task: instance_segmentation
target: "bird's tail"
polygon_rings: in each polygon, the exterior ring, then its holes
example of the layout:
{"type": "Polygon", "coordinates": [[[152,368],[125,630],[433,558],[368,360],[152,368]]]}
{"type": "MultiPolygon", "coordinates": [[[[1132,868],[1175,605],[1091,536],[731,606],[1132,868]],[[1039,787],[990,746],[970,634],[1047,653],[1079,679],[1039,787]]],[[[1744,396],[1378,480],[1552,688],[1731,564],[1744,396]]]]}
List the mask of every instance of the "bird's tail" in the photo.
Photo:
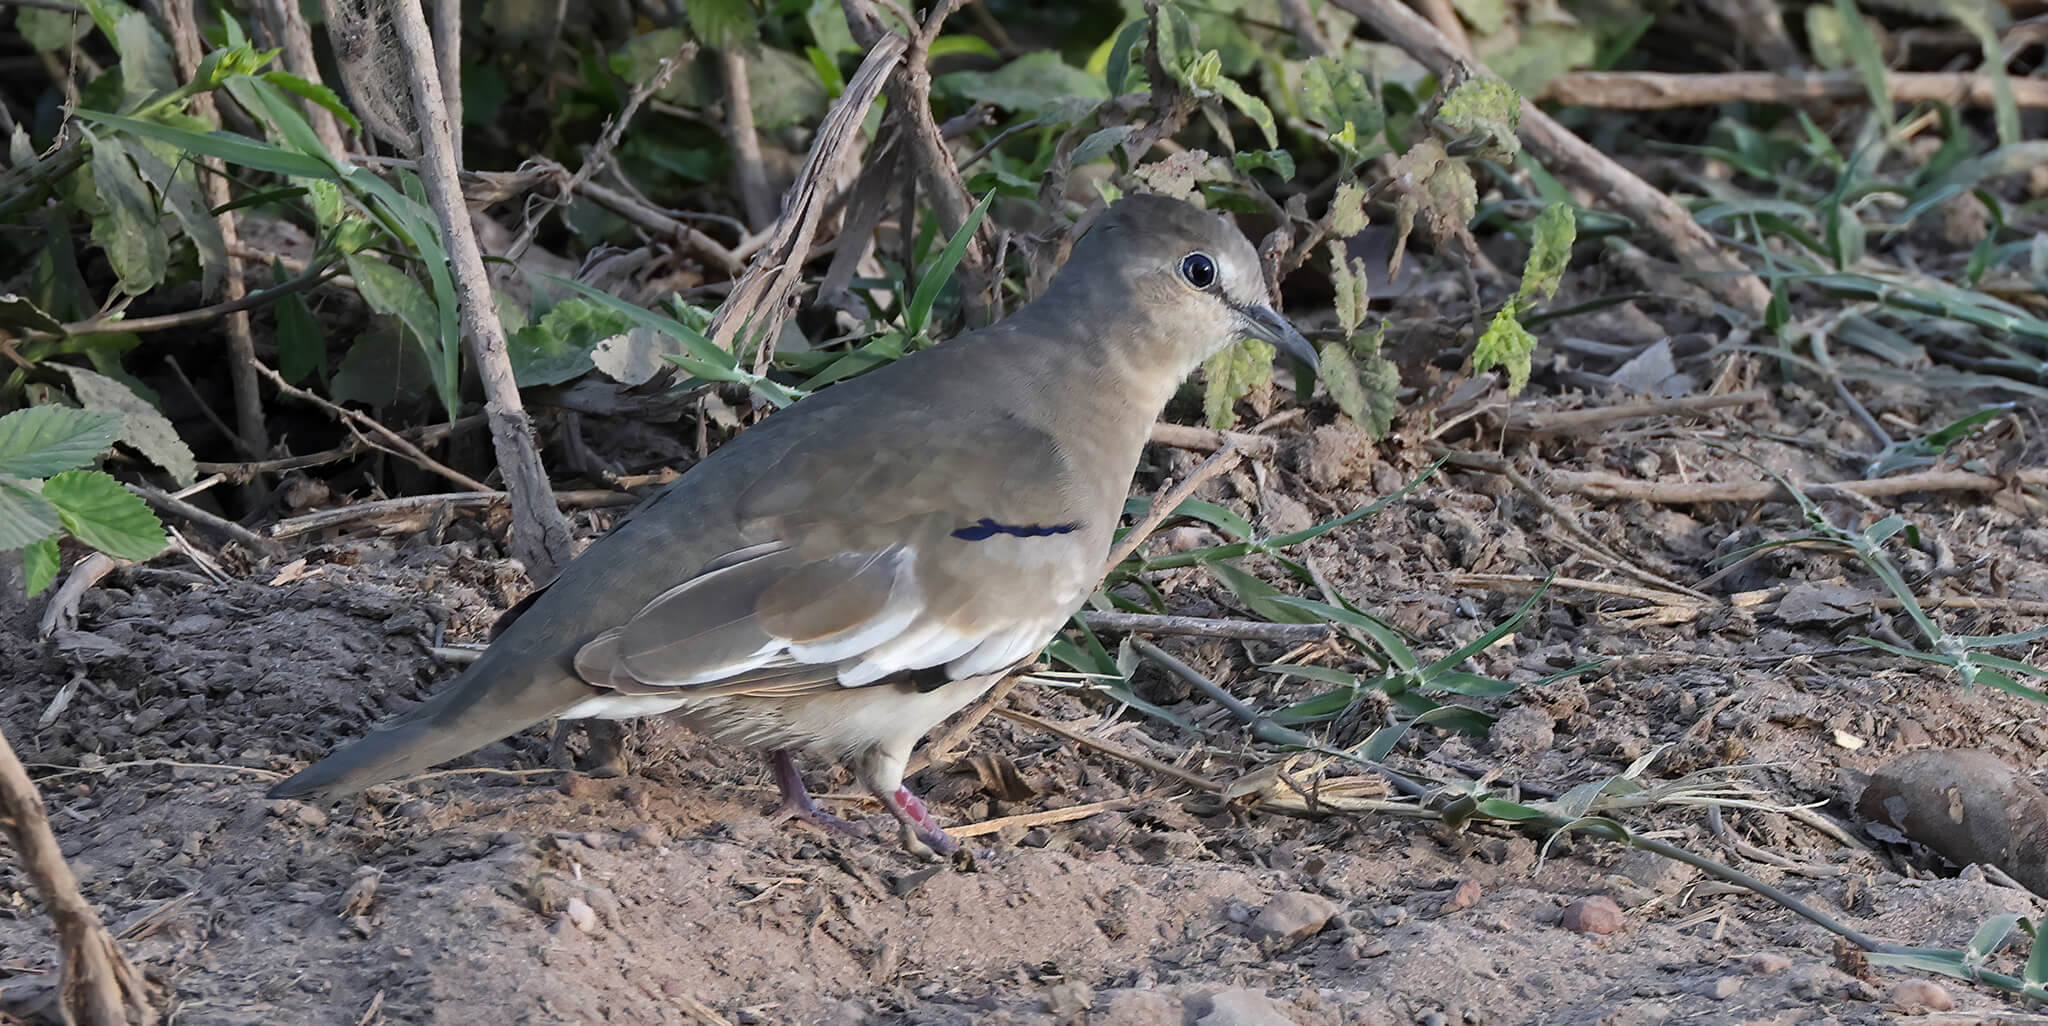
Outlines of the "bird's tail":
{"type": "Polygon", "coordinates": [[[396,721],[280,782],[266,793],[269,798],[348,794],[450,760],[563,712],[592,694],[593,689],[550,660],[503,646],[489,650],[451,686],[396,721]]]}

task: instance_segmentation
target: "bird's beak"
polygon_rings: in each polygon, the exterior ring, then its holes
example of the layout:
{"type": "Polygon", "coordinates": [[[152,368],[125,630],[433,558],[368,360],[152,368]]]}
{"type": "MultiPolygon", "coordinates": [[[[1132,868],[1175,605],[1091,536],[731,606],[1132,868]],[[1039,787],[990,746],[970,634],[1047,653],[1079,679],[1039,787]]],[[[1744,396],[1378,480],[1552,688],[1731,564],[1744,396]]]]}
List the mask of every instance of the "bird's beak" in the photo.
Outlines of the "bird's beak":
{"type": "Polygon", "coordinates": [[[1239,308],[1249,336],[1271,344],[1281,352],[1303,362],[1312,370],[1319,369],[1319,362],[1315,348],[1287,320],[1266,305],[1239,308]]]}

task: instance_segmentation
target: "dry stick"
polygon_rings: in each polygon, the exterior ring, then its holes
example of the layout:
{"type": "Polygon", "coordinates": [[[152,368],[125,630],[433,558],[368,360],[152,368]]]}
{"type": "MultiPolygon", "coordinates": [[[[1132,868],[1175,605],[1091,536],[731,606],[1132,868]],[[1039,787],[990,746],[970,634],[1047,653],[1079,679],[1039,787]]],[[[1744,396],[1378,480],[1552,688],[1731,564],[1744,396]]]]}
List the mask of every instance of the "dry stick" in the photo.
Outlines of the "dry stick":
{"type": "Polygon", "coordinates": [[[1045,811],[1010,816],[947,828],[947,832],[956,839],[997,833],[1011,826],[1027,828],[1068,822],[1088,818],[1105,812],[1126,810],[1140,803],[1140,798],[1122,797],[1045,811]]]}
{"type": "Polygon", "coordinates": [[[1208,793],[1219,794],[1224,792],[1224,786],[1185,769],[1128,750],[1111,742],[1072,730],[1058,724],[1013,709],[999,709],[997,715],[1056,735],[1083,746],[1099,751],[1157,774],[1175,779],[1208,793]]]}
{"type": "MultiPolygon", "coordinates": [[[[270,525],[265,532],[269,538],[285,538],[357,521],[397,515],[421,514],[443,505],[460,508],[481,507],[508,504],[511,498],[507,492],[487,490],[470,492],[430,494],[364,502],[289,518],[270,525]]],[[[603,490],[568,490],[553,493],[554,499],[565,507],[609,507],[637,505],[643,498],[626,493],[603,490]]]]}
{"type": "MultiPolygon", "coordinates": [[[[267,460],[225,463],[198,461],[194,465],[202,473],[221,474],[235,481],[245,480],[255,473],[277,472],[329,464],[350,458],[374,447],[359,434],[351,434],[348,440],[339,446],[319,452],[267,460]]],[[[400,435],[418,435],[418,445],[433,445],[461,431],[472,429],[485,423],[487,418],[482,414],[471,414],[452,422],[405,429],[400,435]]]]}
{"type": "Polygon", "coordinates": [[[1306,57],[1326,56],[1334,51],[1332,45],[1306,0],[1280,0],[1280,9],[1283,20],[1294,34],[1306,57]]]}
{"type": "MultiPolygon", "coordinates": [[[[1540,98],[1572,105],[1607,109],[1650,110],[1740,102],[1795,103],[1823,100],[1868,100],[1866,80],[1856,71],[1781,74],[1766,72],[1683,74],[1631,71],[1567,73],[1551,80],[1540,98]]],[[[1974,73],[1886,71],[1884,81],[1890,100],[1900,103],[1937,103],[1986,107],[1997,103],[1997,90],[1990,76],[1974,73]]],[[[2009,82],[2016,107],[2048,108],[2048,80],[2013,78],[2009,82]]]]}
{"type": "Polygon", "coordinates": [[[957,720],[951,728],[930,743],[910,760],[906,767],[906,773],[913,773],[944,759],[976,729],[985,718],[999,706],[1022,680],[1025,674],[1021,669],[1001,679],[957,720]]]}
{"type": "Polygon", "coordinates": [[[717,54],[725,86],[725,124],[727,141],[732,154],[736,183],[740,192],[749,228],[757,232],[766,230],[778,216],[778,206],[769,184],[751,106],[751,94],[745,57],[737,47],[727,47],[717,54]]]}
{"type": "MultiPolygon", "coordinates": [[[[110,331],[148,333],[192,326],[266,305],[289,294],[305,291],[335,279],[339,272],[329,272],[326,265],[321,265],[272,288],[196,309],[145,317],[97,317],[64,325],[63,334],[76,335],[110,331]]],[[[232,248],[229,255],[238,258],[245,250],[232,248]]],[[[219,176],[208,176],[210,181],[220,181],[219,176]]]]}
{"type": "MultiPolygon", "coordinates": [[[[1595,196],[1611,197],[1614,205],[1655,233],[1686,268],[1700,275],[1702,287],[1746,315],[1761,318],[1770,300],[1769,290],[1742,263],[1722,251],[1718,243],[1682,206],[1573,134],[1531,102],[1523,100],[1519,134],[1551,171],[1573,178],[1595,196]]],[[[1332,0],[1338,7],[1353,13],[1441,77],[1460,64],[1477,69],[1484,66],[1466,50],[1455,46],[1430,24],[1396,0],[1332,0]]]]}
{"type": "MultiPolygon", "coordinates": [[[[260,457],[269,451],[268,434],[255,366],[257,361],[250,317],[244,308],[230,311],[226,327],[229,370],[236,413],[236,437],[242,453],[260,457]]],[[[215,157],[201,157],[204,172],[201,183],[209,208],[221,210],[215,219],[227,254],[222,298],[231,305],[247,296],[245,260],[234,252],[238,246],[238,215],[225,208],[232,198],[224,161],[215,157]]],[[[181,76],[188,80],[195,76],[204,56],[191,0],[158,0],[159,12],[167,28],[181,76]]],[[[212,92],[202,91],[192,97],[192,110],[205,124],[218,129],[221,117],[212,92]]],[[[261,485],[252,481],[246,487],[247,498],[254,499],[261,495],[261,485]]]]}
{"type": "Polygon", "coordinates": [[[1452,465],[1501,475],[1562,527],[1570,537],[1589,549],[1589,555],[1610,568],[1666,590],[1704,600],[1710,598],[1702,592],[1666,578],[1627,560],[1613,551],[1545,493],[1526,480],[1502,456],[1454,450],[1439,446],[1429,446],[1432,455],[1448,458],[1452,465]]]}
{"type": "Polygon", "coordinates": [[[744,266],[744,262],[737,254],[706,234],[646,202],[625,192],[593,182],[585,181],[575,185],[576,194],[585,196],[629,221],[655,234],[670,237],[726,273],[737,274],[744,266]]]}
{"type": "Polygon", "coordinates": [[[1229,446],[1242,450],[1245,454],[1262,457],[1272,455],[1279,448],[1279,440],[1272,437],[1227,430],[1219,430],[1160,422],[1153,424],[1148,441],[1176,448],[1204,452],[1215,452],[1229,446]]]}
{"type": "MultiPolygon", "coordinates": [[[[608,121],[596,144],[591,147],[578,170],[571,175],[549,206],[558,206],[583,188],[595,173],[607,164],[611,152],[621,140],[628,126],[647,99],[667,86],[678,68],[695,57],[696,43],[687,43],[676,53],[658,62],[655,72],[646,80],[633,88],[621,110],[608,121]]],[[[516,262],[525,253],[539,227],[541,216],[529,216],[512,245],[506,250],[507,258],[516,262]]],[[[729,269],[737,270],[739,261],[728,254],[729,269]]],[[[667,227],[660,229],[667,234],[677,234],[667,227]]],[[[558,164],[553,173],[559,174],[558,164]]]]}
{"type": "MultiPolygon", "coordinates": [[[[395,454],[472,492],[494,492],[487,485],[435,460],[396,432],[367,416],[334,403],[314,393],[290,384],[277,372],[258,362],[255,368],[283,394],[315,404],[349,425],[369,432],[394,447],[395,454]]],[[[534,573],[529,563],[529,572],[534,573]]]]}
{"type": "Polygon", "coordinates": [[[769,242],[755,255],[749,267],[716,313],[707,333],[716,343],[738,354],[734,341],[743,327],[762,340],[761,355],[767,356],[802,282],[802,268],[823,209],[825,180],[848,146],[855,144],[861,123],[907,43],[899,36],[890,35],[874,46],[821,122],[805,162],[784,201],[783,211],[769,242]]]}
{"type": "Polygon", "coordinates": [[[432,44],[440,81],[441,95],[449,128],[447,140],[453,164],[459,170],[463,164],[463,102],[460,83],[461,59],[461,0],[433,0],[432,44]]]}
{"type": "Polygon", "coordinates": [[[152,988],[129,961],[82,894],[50,828],[41,796],[7,739],[0,732],[0,834],[4,834],[53,921],[60,951],[59,1006],[66,1022],[90,1026],[140,1026],[157,1022],[152,988]]]}
{"type": "Polygon", "coordinates": [[[1764,390],[1750,390],[1741,392],[1644,401],[1577,410],[1541,412],[1517,410],[1509,416],[1506,426],[1508,432],[1517,436],[1543,438],[1562,434],[1601,429],[1616,422],[1654,416],[1698,413],[1706,410],[1768,402],[1771,394],[1764,390]]]}
{"type": "MultiPolygon", "coordinates": [[[[282,49],[284,69],[314,84],[321,84],[322,80],[311,39],[310,31],[301,8],[295,0],[261,0],[257,5],[260,21],[271,45],[282,49]]],[[[337,160],[345,159],[347,149],[338,120],[331,110],[302,97],[298,103],[325,149],[337,160]]]]}
{"type": "Polygon", "coordinates": [[[1233,446],[1226,445],[1192,471],[1186,479],[1155,498],[1145,514],[1112,549],[1103,566],[1101,575],[1105,576],[1133,554],[1137,549],[1178,506],[1189,498],[1202,484],[1228,470],[1241,460],[1243,454],[1233,446]]]}
{"type": "MultiPolygon", "coordinates": [[[[1777,481],[1725,482],[1674,482],[1633,480],[1609,473],[1552,470],[1545,478],[1548,485],[1597,499],[1644,501],[1664,505],[1682,505],[1723,502],[1740,503],[1793,500],[1793,494],[1777,481]]],[[[2048,468],[2026,468],[2012,475],[2012,482],[1997,477],[1955,470],[1933,470],[1870,480],[1800,484],[1801,489],[1818,497],[1835,490],[1867,500],[1917,492],[1956,491],[1997,492],[2013,482],[2039,486],[2048,485],[2048,468]]]]}
{"type": "Polygon", "coordinates": [[[1196,636],[1293,645],[1314,643],[1329,638],[1334,631],[1326,624],[1300,624],[1111,612],[1089,611],[1080,615],[1089,628],[1138,633],[1196,636]]]}
{"type": "MultiPolygon", "coordinates": [[[[917,186],[937,217],[940,237],[952,237],[967,223],[973,205],[955,160],[931,114],[928,51],[945,20],[961,0],[939,0],[905,43],[901,68],[886,84],[890,113],[912,147],[907,156],[916,173],[917,186]]],[[[996,271],[991,265],[991,252],[995,244],[995,230],[991,220],[985,218],[970,241],[959,267],[967,296],[980,296],[994,284],[996,271]]],[[[841,0],[855,40],[864,47],[878,47],[889,36],[874,0],[841,0]]]]}
{"type": "Polygon", "coordinates": [[[439,78],[433,67],[434,49],[418,0],[392,0],[387,7],[406,57],[420,146],[419,167],[430,205],[434,208],[451,263],[465,336],[484,391],[498,464],[511,500],[512,520],[507,546],[535,581],[550,580],[571,555],[573,539],[568,520],[560,513],[537,449],[532,422],[524,410],[510,363],[488,278],[463,198],[451,140],[452,130],[439,78]]]}
{"type": "Polygon", "coordinates": [[[127,484],[127,489],[158,509],[183,518],[211,531],[228,537],[261,554],[274,557],[283,555],[284,549],[275,542],[260,535],[237,523],[225,519],[157,489],[141,485],[127,484]]]}

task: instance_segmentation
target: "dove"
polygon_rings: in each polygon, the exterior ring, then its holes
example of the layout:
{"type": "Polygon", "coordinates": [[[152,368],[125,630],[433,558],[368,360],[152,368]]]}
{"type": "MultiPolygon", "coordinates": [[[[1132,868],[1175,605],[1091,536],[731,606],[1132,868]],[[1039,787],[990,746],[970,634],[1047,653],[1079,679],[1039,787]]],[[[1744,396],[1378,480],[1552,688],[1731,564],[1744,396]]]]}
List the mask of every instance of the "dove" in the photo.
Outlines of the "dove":
{"type": "Polygon", "coordinates": [[[1257,252],[1225,218],[1168,196],[1128,195],[1101,213],[1038,297],[1001,320],[814,393],[742,432],[650,499],[504,616],[486,651],[448,686],[398,719],[275,785],[270,798],[345,794],[452,759],[550,718],[676,717],[694,731],[765,750],[788,812],[832,828],[858,829],[821,811],[805,788],[794,754],[803,750],[843,761],[897,822],[903,845],[914,853],[948,855],[959,847],[902,778],[921,737],[1041,651],[1095,589],[1150,428],[1182,381],[1212,353],[1251,337],[1314,366],[1314,347],[1272,307],[1257,252]]]}

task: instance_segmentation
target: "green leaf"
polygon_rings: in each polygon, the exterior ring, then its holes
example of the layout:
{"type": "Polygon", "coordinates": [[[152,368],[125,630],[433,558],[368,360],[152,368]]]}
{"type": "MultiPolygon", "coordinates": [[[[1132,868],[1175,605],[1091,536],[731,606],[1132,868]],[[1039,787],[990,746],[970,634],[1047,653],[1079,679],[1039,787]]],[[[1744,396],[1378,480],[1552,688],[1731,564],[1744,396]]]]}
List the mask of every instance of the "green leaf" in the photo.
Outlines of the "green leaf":
{"type": "Polygon", "coordinates": [[[59,334],[63,334],[63,323],[37,306],[31,299],[11,293],[0,294],[0,327],[17,327],[59,334]]]}
{"type": "Polygon", "coordinates": [[[54,535],[62,529],[62,522],[56,509],[39,495],[6,479],[0,479],[0,551],[21,548],[54,535]]]}
{"type": "Polygon", "coordinates": [[[1532,250],[1524,269],[1521,284],[1516,297],[1517,304],[1525,304],[1540,297],[1543,301],[1554,297],[1568,264],[1576,234],[1576,221],[1571,205],[1556,202],[1545,209],[1533,224],[1532,250]]]}
{"type": "Polygon", "coordinates": [[[1452,158],[1440,141],[1426,137],[1393,162],[1392,175],[1403,185],[1398,210],[1407,224],[1419,213],[1433,236],[1439,240],[1448,239],[1464,229],[1476,213],[1477,189],[1471,171],[1463,161],[1452,158]]]}
{"type": "Polygon", "coordinates": [[[143,500],[124,489],[112,476],[93,470],[72,470],[53,476],[44,483],[42,497],[56,508],[66,530],[82,542],[114,558],[138,561],[146,560],[160,553],[169,543],[162,526],[143,500]]]}
{"type": "Polygon", "coordinates": [[[255,170],[285,175],[330,180],[336,178],[335,169],[319,159],[290,151],[270,143],[223,131],[201,133],[163,123],[104,113],[81,108],[74,112],[79,118],[145,138],[155,139],[196,154],[218,158],[229,163],[255,170]]]}
{"type": "Polygon", "coordinates": [[[22,478],[40,478],[87,465],[119,439],[124,421],[120,413],[101,410],[82,410],[59,406],[37,406],[0,416],[0,475],[22,478]]]}
{"type": "Polygon", "coordinates": [[[357,118],[341,101],[335,92],[323,84],[310,81],[285,71],[271,71],[260,76],[263,81],[299,96],[329,111],[352,131],[361,132],[361,125],[357,118]]]}
{"type": "Polygon", "coordinates": [[[38,52],[47,52],[65,49],[85,36],[94,27],[91,20],[77,12],[24,7],[17,9],[15,26],[25,40],[38,52]]]}
{"type": "Polygon", "coordinates": [[[934,88],[947,94],[981,102],[1009,110],[1037,114],[1056,107],[1059,101],[1077,97],[1093,101],[1107,99],[1109,94],[1104,82],[1082,70],[1065,63],[1056,50],[1039,50],[1016,59],[993,71],[962,71],[939,76],[934,81],[934,88]]]}
{"type": "Polygon", "coordinates": [[[417,281],[390,264],[367,253],[356,253],[348,256],[346,262],[364,301],[373,311],[397,318],[411,343],[424,355],[437,387],[443,383],[442,346],[438,311],[433,300],[417,281]]]}
{"type": "Polygon", "coordinates": [[[1333,241],[1328,248],[1332,269],[1332,284],[1335,292],[1334,307],[1339,326],[1348,334],[1356,332],[1366,319],[1370,300],[1368,270],[1362,259],[1347,259],[1346,247],[1342,243],[1333,241]]]}
{"type": "Polygon", "coordinates": [[[1497,366],[1507,368],[1509,378],[1509,395],[1518,394],[1527,384],[1531,371],[1533,354],[1538,340],[1520,324],[1511,303],[1500,310],[1475,347],[1472,359],[1474,373],[1482,373],[1497,366]]]}
{"type": "Polygon", "coordinates": [[[592,352],[597,345],[609,338],[626,333],[630,326],[625,317],[580,297],[570,297],[555,305],[538,322],[513,332],[508,339],[508,354],[518,386],[523,387],[564,383],[580,376],[594,367],[592,352]]]}
{"type": "Polygon", "coordinates": [[[144,99],[176,89],[180,80],[174,69],[170,48],[142,11],[128,10],[117,17],[113,37],[114,46],[120,57],[119,67],[124,97],[124,106],[132,108],[144,99]]]}
{"type": "Polygon", "coordinates": [[[1204,362],[1205,386],[1203,407],[1206,421],[1211,428],[1225,429],[1236,421],[1235,404],[1254,389],[1265,384],[1270,380],[1274,350],[1269,344],[1254,339],[1247,339],[1225,348],[1204,362]]]}
{"type": "Polygon", "coordinates": [[[1115,37],[1108,54],[1104,70],[1105,81],[1110,95],[1122,95],[1130,84],[1131,58],[1134,47],[1145,38],[1149,23],[1143,19],[1134,19],[1124,25],[1115,37]]]}
{"type": "Polygon", "coordinates": [[[279,370],[287,381],[296,384],[317,373],[324,377],[327,370],[328,346],[323,326],[313,315],[301,295],[294,293],[281,298],[274,307],[277,319],[276,338],[279,355],[279,370]]]}
{"type": "Polygon", "coordinates": [[[915,339],[923,332],[931,310],[941,289],[950,281],[969,244],[978,230],[996,193],[992,189],[971,210],[965,222],[952,237],[920,281],[905,311],[905,335],[915,339]]]}
{"type": "Polygon", "coordinates": [[[25,546],[23,550],[26,592],[30,597],[39,594],[54,580],[61,566],[61,558],[56,537],[52,536],[40,539],[25,546]]]}
{"type": "Polygon", "coordinates": [[[62,364],[51,364],[67,375],[80,404],[90,410],[108,410],[123,417],[123,426],[120,440],[165,470],[180,486],[189,485],[197,478],[193,453],[178,435],[172,423],[153,405],[120,380],[80,367],[62,364]]]}
{"type": "Polygon", "coordinates": [[[1340,238],[1349,238],[1362,232],[1369,223],[1369,218],[1364,208],[1365,190],[1354,181],[1347,181],[1338,186],[1326,215],[1332,233],[1340,238]]]}
{"type": "Polygon", "coordinates": [[[1243,151],[1233,154],[1233,163],[1239,171],[1246,172],[1257,169],[1271,170],[1284,181],[1291,180],[1296,172],[1296,167],[1292,155],[1282,148],[1265,151],[1243,151]]]}
{"type": "Polygon", "coordinates": [[[1070,156],[1071,167],[1079,167],[1092,162],[1106,155],[1134,131],[1134,125],[1115,125],[1092,133],[1078,143],[1070,156]]]}
{"type": "Polygon", "coordinates": [[[1322,131],[1329,142],[1353,166],[1380,150],[1379,139],[1385,127],[1385,112],[1361,70],[1338,58],[1318,57],[1306,61],[1301,78],[1303,94],[1302,112],[1306,120],[1322,131]]]}
{"type": "Polygon", "coordinates": [[[688,4],[682,5],[692,31],[705,45],[717,49],[729,48],[751,42],[758,38],[755,7],[747,0],[692,0],[688,4]]]}
{"type": "Polygon", "coordinates": [[[1517,133],[1521,112],[1521,99],[1505,82],[1488,78],[1472,78],[1461,84],[1444,99],[1436,120],[1458,136],[1482,140],[1478,153],[1501,163],[1509,163],[1520,149],[1517,133]]]}
{"type": "Polygon", "coordinates": [[[90,165],[93,184],[107,211],[92,222],[91,236],[105,253],[124,293],[137,296],[162,284],[169,262],[169,248],[156,204],[120,139],[103,136],[93,139],[90,165]]]}
{"type": "MultiPolygon", "coordinates": [[[[1364,347],[1355,342],[1347,345],[1328,346],[1323,351],[1319,373],[1331,395],[1343,413],[1375,439],[1385,438],[1399,409],[1397,398],[1400,380],[1398,367],[1378,354],[1376,341],[1364,347]],[[1367,348],[1371,351],[1354,359],[1351,350],[1367,348]]],[[[1383,322],[1369,338],[1376,339],[1384,330],[1383,322]]]]}
{"type": "Polygon", "coordinates": [[[805,10],[805,20],[814,45],[829,58],[835,58],[841,54],[859,51],[845,16],[843,5],[839,0],[811,0],[805,10]]]}
{"type": "Polygon", "coordinates": [[[1260,129],[1269,150],[1278,147],[1277,127],[1270,107],[1264,100],[1248,92],[1234,80],[1222,77],[1214,84],[1216,93],[1247,117],[1260,129]]]}
{"type": "Polygon", "coordinates": [[[193,164],[182,160],[176,168],[145,145],[128,147],[128,153],[145,179],[165,201],[194,250],[202,269],[202,294],[210,299],[221,295],[228,262],[228,254],[218,218],[200,193],[193,164]]]}
{"type": "Polygon", "coordinates": [[[1840,44],[1862,80],[1873,108],[1889,136],[1894,130],[1893,106],[1886,80],[1886,66],[1881,47],[1871,26],[1866,22],[1854,0],[1833,0],[1841,31],[1840,44]]]}

